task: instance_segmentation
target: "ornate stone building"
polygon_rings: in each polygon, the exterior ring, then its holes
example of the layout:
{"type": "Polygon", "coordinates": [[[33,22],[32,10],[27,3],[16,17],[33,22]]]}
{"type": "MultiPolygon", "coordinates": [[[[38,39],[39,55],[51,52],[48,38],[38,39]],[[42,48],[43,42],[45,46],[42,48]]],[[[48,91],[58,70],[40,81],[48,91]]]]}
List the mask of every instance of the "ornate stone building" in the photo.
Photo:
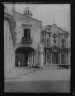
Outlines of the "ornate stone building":
{"type": "Polygon", "coordinates": [[[32,18],[32,14],[33,15],[29,8],[27,6],[26,8],[23,13],[24,14],[15,11],[15,5],[13,4],[4,4],[4,62],[5,66],[4,66],[7,71],[10,69],[11,70],[15,67],[21,67],[19,66],[25,67],[23,66],[28,66],[28,64],[31,66],[36,64],[36,65],[38,64],[43,65],[41,59],[40,59],[42,56],[41,51],[40,36],[42,29],[42,21],[40,21],[34,18],[32,18]]]}
{"type": "Polygon", "coordinates": [[[70,64],[71,51],[70,38],[71,34],[69,32],[65,31],[61,28],[59,27],[55,24],[51,25],[48,25],[44,27],[43,28],[42,32],[41,33],[41,42],[43,45],[43,52],[42,52],[44,60],[44,65],[50,65],[53,66],[51,65],[64,64],[70,64]]]}

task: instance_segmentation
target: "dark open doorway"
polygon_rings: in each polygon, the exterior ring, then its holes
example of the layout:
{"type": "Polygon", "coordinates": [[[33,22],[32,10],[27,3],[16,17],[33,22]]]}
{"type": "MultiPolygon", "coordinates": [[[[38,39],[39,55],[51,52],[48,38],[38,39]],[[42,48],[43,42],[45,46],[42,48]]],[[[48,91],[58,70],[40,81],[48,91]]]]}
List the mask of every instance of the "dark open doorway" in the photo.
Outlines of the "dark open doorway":
{"type": "Polygon", "coordinates": [[[28,61],[30,64],[35,62],[34,61],[33,58],[34,60],[34,49],[29,47],[21,47],[17,49],[16,48],[15,55],[16,55],[15,58],[16,56],[15,61],[15,66],[16,66],[19,67],[17,66],[21,67],[28,66],[28,61]]]}

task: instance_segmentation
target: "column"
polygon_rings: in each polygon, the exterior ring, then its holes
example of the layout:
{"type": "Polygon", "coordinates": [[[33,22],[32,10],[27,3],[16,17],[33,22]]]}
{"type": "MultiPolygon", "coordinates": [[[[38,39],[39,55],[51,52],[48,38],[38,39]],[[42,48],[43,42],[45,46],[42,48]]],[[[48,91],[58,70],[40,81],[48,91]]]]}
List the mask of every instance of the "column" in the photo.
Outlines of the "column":
{"type": "Polygon", "coordinates": [[[34,65],[34,50],[33,52],[33,67],[34,65]]]}
{"type": "Polygon", "coordinates": [[[33,52],[33,67],[34,65],[34,50],[33,52]]]}
{"type": "Polygon", "coordinates": [[[33,64],[33,55],[31,51],[31,67],[33,64]]]}
{"type": "Polygon", "coordinates": [[[31,64],[31,54],[29,52],[29,67],[31,64]]]}
{"type": "Polygon", "coordinates": [[[67,65],[69,62],[68,63],[69,59],[68,56],[69,58],[68,53],[67,51],[67,53],[67,65]]]}
{"type": "Polygon", "coordinates": [[[10,33],[9,32],[10,38],[10,43],[9,41],[10,50],[9,48],[10,52],[10,71],[13,72],[14,72],[15,59],[15,55],[13,43],[12,38],[10,33]]]}
{"type": "Polygon", "coordinates": [[[30,57],[30,63],[31,61],[30,66],[32,66],[32,51],[30,57]]]}
{"type": "Polygon", "coordinates": [[[66,57],[66,53],[64,51],[64,64],[66,65],[65,59],[66,57]]]}
{"type": "Polygon", "coordinates": [[[70,52],[69,55],[69,65],[72,65],[70,64],[71,62],[71,56],[70,58],[71,54],[70,52]]]}
{"type": "Polygon", "coordinates": [[[61,51],[60,53],[60,65],[61,63],[61,51]]]}
{"type": "MultiPolygon", "coordinates": [[[[11,37],[9,35],[9,72],[11,68],[11,37]]],[[[9,32],[9,34],[10,34],[10,33],[9,32]]]]}
{"type": "Polygon", "coordinates": [[[34,54],[34,67],[35,65],[35,52],[34,54]]]}
{"type": "Polygon", "coordinates": [[[5,75],[9,74],[8,73],[9,72],[10,74],[10,60],[9,62],[10,58],[10,46],[9,42],[10,44],[9,37],[10,32],[9,28],[9,24],[6,20],[6,22],[4,22],[4,49],[5,53],[4,51],[5,55],[4,53],[5,57],[4,59],[5,59],[4,63],[5,63],[4,67],[5,75]],[[7,74],[6,74],[6,73],[7,73],[7,74]]]}
{"type": "Polygon", "coordinates": [[[30,57],[30,63],[31,61],[30,65],[32,66],[32,51],[30,57]]]}
{"type": "Polygon", "coordinates": [[[59,67],[60,63],[60,52],[58,52],[58,63],[57,67],[59,67]]]}
{"type": "Polygon", "coordinates": [[[46,45],[46,31],[45,33],[45,47],[46,45]]]}
{"type": "Polygon", "coordinates": [[[70,55],[71,57],[71,53],[69,53],[69,65],[72,65],[70,63],[72,62],[70,61],[71,59],[70,55]]]}
{"type": "Polygon", "coordinates": [[[40,55],[41,59],[40,57],[41,61],[41,65],[42,67],[44,62],[42,61],[44,60],[43,57],[43,50],[41,50],[40,55]]]}
{"type": "Polygon", "coordinates": [[[28,55],[28,62],[27,63],[29,67],[29,53],[28,55]]]}
{"type": "Polygon", "coordinates": [[[50,41],[51,38],[49,34],[49,39],[50,37],[49,42],[50,48],[51,46],[51,39],[50,41]]]}
{"type": "Polygon", "coordinates": [[[68,63],[68,35],[67,37],[67,65],[68,63]]]}
{"type": "Polygon", "coordinates": [[[46,51],[46,65],[47,63],[47,49],[46,51]]]}
{"type": "Polygon", "coordinates": [[[41,66],[43,66],[43,53],[41,51],[41,66]]]}
{"type": "Polygon", "coordinates": [[[45,63],[45,51],[43,55],[44,57],[44,65],[45,63]]]}
{"type": "Polygon", "coordinates": [[[52,51],[51,54],[51,64],[49,65],[52,65],[52,51]]]}
{"type": "Polygon", "coordinates": [[[32,67],[33,65],[33,50],[32,52],[32,67]]]}
{"type": "Polygon", "coordinates": [[[66,66],[67,64],[67,52],[66,54],[66,66]]]}
{"type": "Polygon", "coordinates": [[[42,67],[44,62],[42,61],[44,61],[43,56],[43,47],[41,43],[40,46],[40,59],[41,65],[42,67]]]}
{"type": "Polygon", "coordinates": [[[31,52],[30,55],[30,65],[28,66],[31,66],[31,52]]]}
{"type": "Polygon", "coordinates": [[[29,67],[30,65],[30,52],[29,54],[29,67]]]}
{"type": "Polygon", "coordinates": [[[70,65],[70,54],[68,52],[68,65],[70,65]]]}
{"type": "Polygon", "coordinates": [[[49,59],[49,65],[51,65],[51,51],[50,53],[49,56],[50,54],[49,59]]]}

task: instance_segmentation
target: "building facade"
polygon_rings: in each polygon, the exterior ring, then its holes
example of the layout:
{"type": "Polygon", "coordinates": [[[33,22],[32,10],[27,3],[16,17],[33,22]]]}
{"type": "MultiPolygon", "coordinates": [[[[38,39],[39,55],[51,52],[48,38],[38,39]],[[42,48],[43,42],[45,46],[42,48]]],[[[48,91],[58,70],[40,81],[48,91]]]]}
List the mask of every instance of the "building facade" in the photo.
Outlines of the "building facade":
{"type": "Polygon", "coordinates": [[[41,33],[41,42],[43,45],[43,54],[42,52],[44,60],[44,65],[51,65],[49,66],[53,65],[62,64],[66,64],[70,65],[71,50],[71,44],[70,46],[71,41],[70,38],[71,34],[69,32],[65,31],[61,28],[59,27],[55,24],[51,25],[48,25],[44,27],[43,28],[42,32],[41,33]]]}
{"type": "Polygon", "coordinates": [[[36,63],[37,66],[38,64],[43,65],[41,59],[39,58],[42,58],[41,49],[40,36],[42,29],[42,21],[40,21],[34,18],[32,18],[32,14],[33,15],[29,8],[30,7],[26,7],[26,8],[23,13],[24,14],[15,11],[15,5],[13,4],[4,4],[4,58],[5,70],[9,71],[8,70],[10,69],[11,70],[15,67],[24,67],[29,65],[31,66],[33,65],[34,67],[36,63]]]}
{"type": "Polygon", "coordinates": [[[16,11],[15,10],[15,4],[4,4],[4,67],[5,73],[7,73],[11,71],[15,68],[20,67],[31,66],[40,65],[40,66],[56,64],[70,64],[70,58],[71,54],[70,49],[71,49],[70,42],[70,33],[66,31],[63,30],[55,24],[46,26],[42,28],[42,21],[40,21],[32,17],[33,14],[32,13],[29,8],[30,7],[26,7],[26,8],[23,13],[23,14],[16,11]]]}

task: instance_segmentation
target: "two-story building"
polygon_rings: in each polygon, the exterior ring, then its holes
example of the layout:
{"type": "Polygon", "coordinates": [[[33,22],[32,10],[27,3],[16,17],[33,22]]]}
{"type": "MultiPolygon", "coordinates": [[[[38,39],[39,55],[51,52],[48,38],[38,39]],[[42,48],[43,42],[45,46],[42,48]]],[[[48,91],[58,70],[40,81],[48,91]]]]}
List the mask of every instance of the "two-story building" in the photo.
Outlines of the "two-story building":
{"type": "Polygon", "coordinates": [[[10,69],[11,70],[15,67],[23,67],[28,66],[28,64],[31,66],[37,64],[35,65],[41,64],[39,65],[43,65],[41,60],[42,56],[41,51],[40,36],[42,29],[42,21],[40,21],[32,17],[33,14],[32,13],[29,8],[30,7],[26,7],[26,8],[23,13],[23,14],[16,11],[15,10],[15,4],[4,4],[4,64],[5,70],[9,71],[8,70],[10,69]]]}
{"type": "Polygon", "coordinates": [[[70,36],[71,36],[70,32],[65,31],[61,28],[59,27],[55,24],[51,25],[48,25],[43,27],[43,29],[41,33],[41,42],[43,45],[43,53],[44,61],[44,65],[51,65],[49,66],[56,64],[54,65],[59,64],[70,64],[71,51],[69,50],[71,50],[70,47],[71,49],[70,42],[71,44],[70,40],[70,36]]]}

